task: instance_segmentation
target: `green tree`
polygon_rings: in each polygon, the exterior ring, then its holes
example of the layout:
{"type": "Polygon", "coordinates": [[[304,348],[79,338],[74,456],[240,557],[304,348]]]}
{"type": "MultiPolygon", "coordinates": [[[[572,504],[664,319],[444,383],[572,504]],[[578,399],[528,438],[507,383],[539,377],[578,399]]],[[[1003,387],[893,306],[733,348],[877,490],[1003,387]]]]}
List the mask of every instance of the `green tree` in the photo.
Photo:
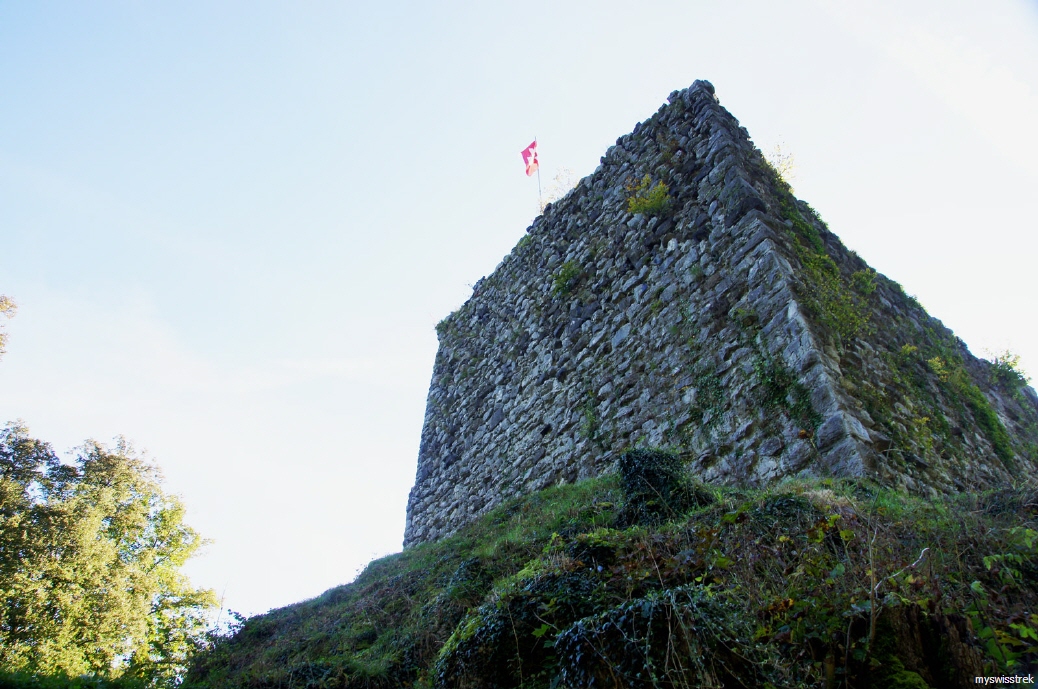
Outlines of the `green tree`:
{"type": "Polygon", "coordinates": [[[194,589],[179,569],[203,542],[195,531],[183,523],[183,507],[178,499],[161,491],[159,471],[139,458],[122,438],[111,448],[91,440],[79,449],[72,463],[62,463],[48,444],[29,437],[27,429],[17,423],[0,430],[0,670],[42,675],[132,677],[152,686],[175,685],[191,652],[204,642],[208,610],[216,604],[213,591],[194,589]]]}
{"type": "MultiPolygon", "coordinates": [[[[13,317],[17,308],[15,303],[9,298],[0,294],[0,315],[9,319],[13,317]]],[[[7,335],[2,326],[0,326],[0,358],[4,354],[7,340],[7,335]]]]}

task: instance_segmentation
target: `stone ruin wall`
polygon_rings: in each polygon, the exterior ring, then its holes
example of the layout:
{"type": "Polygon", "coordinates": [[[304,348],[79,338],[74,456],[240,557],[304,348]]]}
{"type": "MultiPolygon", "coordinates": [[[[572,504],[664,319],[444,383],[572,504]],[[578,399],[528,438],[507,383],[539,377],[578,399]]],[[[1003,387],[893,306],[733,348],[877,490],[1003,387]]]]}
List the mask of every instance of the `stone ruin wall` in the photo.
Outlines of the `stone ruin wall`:
{"type": "Polygon", "coordinates": [[[440,538],[509,497],[610,471],[625,447],[668,446],[689,458],[689,469],[705,481],[757,484],[799,474],[870,477],[917,492],[948,491],[1000,484],[1035,472],[1038,402],[1030,388],[1015,392],[992,385],[989,368],[890,280],[877,275],[872,293],[855,296],[868,312],[868,324],[853,336],[841,335],[811,297],[820,285],[805,278],[805,253],[797,248],[793,218],[813,228],[846,285],[868,267],[780,184],[737,121],[719,105],[709,82],[696,82],[610,148],[598,169],[561,201],[549,206],[495,271],[475,285],[472,297],[438,326],[439,344],[428,398],[415,484],[409,499],[405,546],[440,538]],[[960,360],[1011,438],[1012,457],[998,456],[991,435],[920,356],[937,350],[960,360]],[[669,210],[652,217],[627,212],[631,186],[645,176],[669,186],[669,210]]]}

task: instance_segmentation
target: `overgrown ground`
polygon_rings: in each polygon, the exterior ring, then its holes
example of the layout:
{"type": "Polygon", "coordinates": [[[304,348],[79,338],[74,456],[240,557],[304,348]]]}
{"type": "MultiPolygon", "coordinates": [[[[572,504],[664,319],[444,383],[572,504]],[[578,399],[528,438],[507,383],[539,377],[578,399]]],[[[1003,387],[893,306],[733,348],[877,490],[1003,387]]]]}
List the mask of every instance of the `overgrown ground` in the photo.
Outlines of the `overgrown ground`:
{"type": "Polygon", "coordinates": [[[66,675],[60,675],[45,676],[22,673],[0,671],[0,689],[148,689],[149,685],[143,681],[137,679],[125,677],[110,679],[94,676],[70,677],[66,675]]]}
{"type": "Polygon", "coordinates": [[[248,620],[237,634],[197,659],[184,687],[760,687],[973,687],[975,675],[1027,673],[1038,661],[1038,492],[1028,487],[926,501],[864,482],[824,480],[786,482],[763,490],[709,488],[680,480],[668,455],[643,451],[630,456],[619,474],[548,490],[505,504],[451,537],[375,561],[353,583],[329,591],[315,599],[248,620]]]}

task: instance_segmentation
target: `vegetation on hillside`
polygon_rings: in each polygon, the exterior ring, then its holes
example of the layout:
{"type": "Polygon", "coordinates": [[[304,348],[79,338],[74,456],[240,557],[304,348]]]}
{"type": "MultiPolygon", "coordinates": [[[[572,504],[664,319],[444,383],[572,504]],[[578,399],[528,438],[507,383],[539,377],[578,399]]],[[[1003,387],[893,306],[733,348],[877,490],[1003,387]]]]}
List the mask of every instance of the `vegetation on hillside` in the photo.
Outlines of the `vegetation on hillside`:
{"type": "Polygon", "coordinates": [[[119,687],[176,686],[190,655],[207,640],[207,612],[215,602],[212,591],[195,589],[178,570],[203,541],[183,520],[184,509],[177,498],[162,491],[157,470],[137,457],[124,440],[112,447],[89,441],[70,463],[61,462],[48,444],[30,437],[26,428],[13,423],[0,432],[0,687],[47,689],[66,686],[119,687]]]}
{"type": "Polygon", "coordinates": [[[184,684],[189,687],[770,687],[951,687],[972,685],[974,676],[1019,671],[1038,659],[1036,490],[1024,488],[924,500],[862,481],[797,480],[762,489],[710,488],[688,481],[673,455],[637,450],[620,462],[621,473],[539,492],[504,504],[449,538],[375,561],[355,581],[312,600],[248,620],[236,635],[197,659],[184,684]]]}

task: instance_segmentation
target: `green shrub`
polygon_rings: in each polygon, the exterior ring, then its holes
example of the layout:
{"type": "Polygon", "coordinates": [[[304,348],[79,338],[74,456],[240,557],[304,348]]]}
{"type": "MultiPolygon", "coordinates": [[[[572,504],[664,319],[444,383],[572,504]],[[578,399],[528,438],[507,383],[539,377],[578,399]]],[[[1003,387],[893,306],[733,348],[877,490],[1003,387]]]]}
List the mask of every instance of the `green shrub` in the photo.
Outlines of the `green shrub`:
{"type": "Polygon", "coordinates": [[[683,463],[678,454],[652,449],[634,449],[626,452],[619,457],[620,483],[624,498],[624,503],[620,521],[626,524],[654,524],[674,518],[694,506],[708,504],[714,500],[708,490],[691,483],[686,477],[683,463]]]}
{"type": "Polygon", "coordinates": [[[682,586],[623,603],[598,615],[582,619],[559,635],[554,647],[561,661],[560,685],[576,687],[621,686],[636,689],[653,689],[657,687],[712,686],[746,686],[746,679],[760,680],[752,662],[733,649],[732,639],[752,633],[748,618],[740,618],[741,611],[713,596],[701,586],[682,586]]]}
{"type": "Polygon", "coordinates": [[[448,582],[444,593],[452,600],[464,606],[469,607],[479,602],[489,590],[493,581],[491,573],[486,570],[484,564],[480,558],[468,558],[460,563],[448,582]]]}
{"type": "Polygon", "coordinates": [[[1020,367],[1020,357],[1007,349],[1006,351],[995,356],[991,362],[991,376],[994,383],[1003,385],[1014,391],[1026,386],[1030,380],[1020,367]]]}
{"type": "Polygon", "coordinates": [[[873,293],[877,287],[875,280],[877,274],[875,270],[865,269],[854,272],[851,276],[850,284],[854,290],[863,295],[867,296],[873,293]]]}
{"type": "Polygon", "coordinates": [[[574,261],[566,261],[560,268],[553,279],[553,285],[552,292],[553,296],[562,296],[568,294],[574,290],[583,277],[583,272],[579,264],[574,261]]]}
{"type": "Polygon", "coordinates": [[[928,368],[942,381],[948,381],[949,372],[945,361],[939,356],[934,356],[926,361],[928,368]]]}
{"type": "Polygon", "coordinates": [[[670,205],[669,187],[664,182],[658,182],[653,186],[649,175],[645,175],[641,181],[636,183],[631,181],[624,186],[628,192],[628,212],[635,214],[643,214],[649,216],[658,215],[667,209],[670,205]]]}
{"type": "Polygon", "coordinates": [[[442,648],[435,667],[435,675],[439,686],[519,687],[526,683],[545,687],[555,673],[554,637],[557,631],[594,612],[600,587],[596,579],[584,573],[547,571],[518,581],[500,593],[498,598],[471,610],[442,648]]]}

